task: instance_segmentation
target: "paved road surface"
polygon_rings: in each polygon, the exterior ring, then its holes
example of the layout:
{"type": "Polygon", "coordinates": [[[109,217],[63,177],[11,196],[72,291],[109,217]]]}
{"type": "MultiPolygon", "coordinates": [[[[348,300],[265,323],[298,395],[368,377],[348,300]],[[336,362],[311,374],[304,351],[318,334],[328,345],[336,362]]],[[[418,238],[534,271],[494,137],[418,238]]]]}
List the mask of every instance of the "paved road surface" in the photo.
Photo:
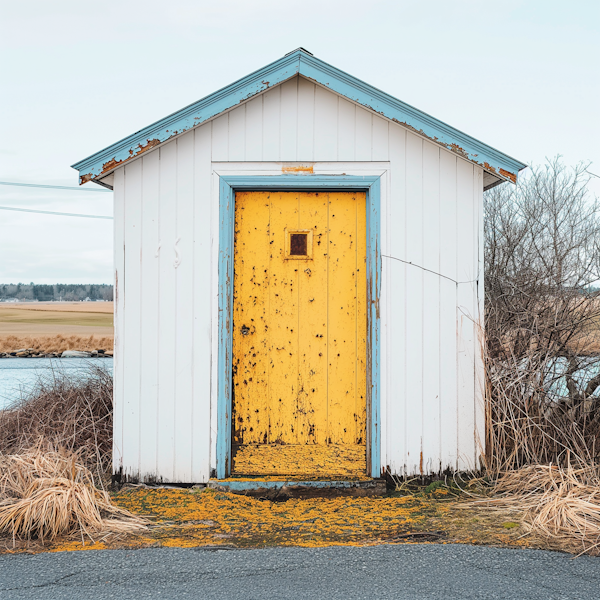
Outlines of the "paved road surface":
{"type": "Polygon", "coordinates": [[[122,550],[0,556],[0,599],[71,600],[138,599],[142,600],[196,598],[200,600],[317,599],[337,600],[372,599],[487,599],[550,600],[567,599],[590,600],[600,599],[600,558],[582,557],[574,560],[568,555],[541,551],[500,549],[454,545],[402,545],[364,548],[336,547],[318,549],[284,548],[249,550],[164,549],[122,550]]]}

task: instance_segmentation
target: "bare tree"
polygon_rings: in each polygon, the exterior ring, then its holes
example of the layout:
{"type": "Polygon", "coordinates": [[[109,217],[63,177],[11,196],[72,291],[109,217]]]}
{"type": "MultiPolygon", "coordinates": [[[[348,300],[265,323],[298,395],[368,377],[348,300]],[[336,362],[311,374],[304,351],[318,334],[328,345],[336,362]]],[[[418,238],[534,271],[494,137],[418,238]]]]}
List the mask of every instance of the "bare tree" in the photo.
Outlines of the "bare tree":
{"type": "Polygon", "coordinates": [[[582,461],[597,460],[596,440],[600,435],[600,288],[600,203],[589,195],[584,163],[568,170],[558,157],[543,166],[534,168],[517,186],[498,186],[485,194],[486,367],[488,378],[488,467],[495,469],[513,468],[530,463],[559,462],[576,457],[582,461]]]}

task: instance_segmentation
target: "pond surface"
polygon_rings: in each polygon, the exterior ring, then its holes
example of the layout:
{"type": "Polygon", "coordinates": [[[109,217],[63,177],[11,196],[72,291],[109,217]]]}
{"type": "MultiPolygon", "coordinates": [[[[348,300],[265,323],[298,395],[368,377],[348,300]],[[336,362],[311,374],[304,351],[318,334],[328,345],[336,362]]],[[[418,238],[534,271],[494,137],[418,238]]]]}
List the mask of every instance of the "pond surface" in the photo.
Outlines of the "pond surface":
{"type": "Polygon", "coordinates": [[[8,406],[23,396],[27,395],[34,387],[39,378],[51,378],[56,371],[64,372],[68,376],[85,376],[90,370],[90,366],[104,366],[112,373],[113,365],[113,358],[13,358],[7,359],[3,357],[0,361],[0,410],[8,406]]]}

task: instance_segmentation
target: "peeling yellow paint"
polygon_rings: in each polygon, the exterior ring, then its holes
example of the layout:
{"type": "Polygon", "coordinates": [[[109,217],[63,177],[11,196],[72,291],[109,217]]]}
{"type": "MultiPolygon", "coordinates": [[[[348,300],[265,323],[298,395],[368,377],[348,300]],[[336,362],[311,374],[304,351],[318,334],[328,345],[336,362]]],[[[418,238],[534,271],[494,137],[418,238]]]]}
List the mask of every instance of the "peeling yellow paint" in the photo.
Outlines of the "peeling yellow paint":
{"type": "Polygon", "coordinates": [[[293,476],[303,478],[310,478],[320,474],[342,478],[356,478],[357,473],[366,473],[366,457],[364,445],[320,445],[314,444],[306,445],[257,444],[234,447],[233,458],[233,471],[239,475],[252,475],[258,472],[272,476],[293,476]]]}
{"type": "Polygon", "coordinates": [[[242,192],[236,193],[233,346],[233,473],[245,475],[329,475],[357,476],[366,473],[366,344],[367,330],[366,283],[366,196],[364,192],[242,192]],[[290,260],[287,236],[290,231],[312,233],[305,260],[290,260]]]}

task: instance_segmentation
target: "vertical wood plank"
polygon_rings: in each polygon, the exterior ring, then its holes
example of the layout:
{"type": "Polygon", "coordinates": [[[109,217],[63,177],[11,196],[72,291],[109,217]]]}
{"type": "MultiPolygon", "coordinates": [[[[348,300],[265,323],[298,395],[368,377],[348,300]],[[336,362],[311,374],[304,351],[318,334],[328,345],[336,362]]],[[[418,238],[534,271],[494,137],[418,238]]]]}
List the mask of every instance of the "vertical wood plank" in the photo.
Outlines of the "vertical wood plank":
{"type": "Polygon", "coordinates": [[[477,254],[474,238],[476,211],[473,187],[474,168],[472,164],[459,159],[457,165],[457,277],[459,282],[457,294],[458,342],[458,412],[458,469],[471,469],[475,467],[475,431],[474,413],[475,393],[474,370],[475,329],[473,321],[475,317],[474,294],[475,283],[474,258],[477,254]]]}
{"type": "Polygon", "coordinates": [[[246,121],[246,105],[244,104],[229,112],[229,118],[228,135],[229,133],[228,146],[229,150],[228,157],[228,161],[243,161],[245,157],[246,141],[245,143],[246,121]]]}
{"type": "Polygon", "coordinates": [[[229,136],[228,132],[229,122],[229,113],[225,113],[212,121],[212,161],[228,161],[228,144],[229,136]]]}
{"type": "MultiPolygon", "coordinates": [[[[407,415],[406,329],[406,299],[409,292],[406,285],[406,264],[392,258],[384,259],[387,268],[390,303],[388,314],[388,338],[389,350],[388,359],[389,379],[387,413],[386,449],[387,465],[393,474],[406,475],[407,415]]],[[[389,207],[389,229],[388,244],[390,256],[402,260],[406,260],[406,133],[403,128],[394,124],[390,126],[391,197],[389,207]]]]}
{"type": "Polygon", "coordinates": [[[141,403],[140,412],[140,474],[143,479],[155,479],[157,475],[156,466],[158,391],[158,362],[157,358],[159,309],[158,305],[159,285],[158,258],[156,254],[159,244],[159,150],[143,155],[142,188],[143,192],[142,201],[141,293],[142,300],[141,313],[140,362],[142,366],[142,372],[140,390],[141,403]]]}
{"type": "Polygon", "coordinates": [[[160,186],[159,209],[160,237],[161,247],[159,255],[159,312],[160,316],[158,348],[159,360],[159,385],[157,453],[157,470],[165,480],[172,482],[174,471],[175,403],[176,301],[176,280],[174,264],[175,257],[176,225],[177,173],[177,146],[176,140],[160,146],[160,186]]]}
{"type": "Polygon", "coordinates": [[[355,144],[356,108],[354,104],[340,97],[338,111],[338,129],[337,152],[339,161],[354,161],[355,155],[355,144]]]}
{"type": "Polygon", "coordinates": [[[281,115],[280,138],[280,161],[297,161],[297,126],[298,104],[298,76],[281,84],[281,115]]]}
{"type": "Polygon", "coordinates": [[[263,94],[263,160],[268,161],[280,161],[280,156],[279,142],[280,138],[280,115],[281,93],[280,85],[263,94]]]}
{"type": "Polygon", "coordinates": [[[389,121],[380,117],[373,115],[372,118],[372,161],[387,161],[389,157],[389,145],[388,141],[389,133],[388,131],[389,121]]]}
{"type": "Polygon", "coordinates": [[[192,131],[177,139],[177,179],[176,188],[177,192],[176,213],[176,245],[177,251],[174,261],[176,281],[176,306],[175,397],[174,424],[175,428],[174,469],[174,481],[185,482],[191,481],[192,460],[192,432],[191,425],[193,382],[193,332],[192,328],[193,318],[193,282],[195,274],[193,259],[193,221],[190,217],[193,213],[194,193],[194,136],[192,131]]]}
{"type": "Polygon", "coordinates": [[[447,276],[440,278],[440,344],[439,348],[440,364],[440,420],[441,424],[440,437],[442,469],[449,468],[453,470],[457,468],[457,315],[457,287],[453,280],[457,278],[456,254],[457,248],[457,214],[456,210],[457,156],[443,149],[440,154],[440,274],[447,276]]]}
{"type": "Polygon", "coordinates": [[[423,308],[424,312],[423,331],[423,468],[425,473],[441,473],[440,458],[440,357],[439,353],[440,335],[440,278],[437,274],[440,270],[440,242],[439,147],[429,142],[423,142],[423,266],[431,272],[423,272],[423,308]]]}
{"type": "Polygon", "coordinates": [[[328,344],[327,321],[328,290],[327,285],[328,227],[328,198],[326,193],[304,193],[300,195],[299,210],[299,228],[313,230],[313,260],[304,262],[299,261],[299,329],[300,333],[298,349],[299,363],[299,391],[298,440],[302,443],[326,445],[327,441],[327,348],[328,344]]]}
{"type": "Polygon", "coordinates": [[[318,161],[337,161],[337,148],[338,96],[320,86],[316,86],[315,93],[315,101],[314,130],[315,134],[314,143],[314,159],[318,161]]]}
{"type": "Polygon", "coordinates": [[[267,443],[269,431],[269,377],[271,365],[269,306],[270,254],[272,249],[270,243],[270,203],[266,193],[237,192],[235,202],[235,226],[236,236],[234,260],[233,341],[233,407],[232,418],[233,430],[232,445],[267,443]]]}
{"type": "Polygon", "coordinates": [[[423,271],[415,265],[423,265],[423,189],[422,138],[407,132],[406,149],[406,196],[407,260],[414,264],[406,267],[406,309],[407,313],[406,332],[407,356],[407,409],[406,413],[407,427],[407,464],[409,473],[423,473],[422,457],[423,418],[423,271]]]}
{"type": "Polygon", "coordinates": [[[194,141],[194,195],[193,216],[194,230],[193,329],[193,402],[191,419],[192,427],[192,482],[207,482],[210,476],[211,418],[211,364],[215,359],[211,357],[212,352],[211,339],[211,294],[208,290],[212,283],[211,260],[211,135],[210,123],[196,129],[194,141]]]}
{"type": "Polygon", "coordinates": [[[293,444],[297,443],[297,435],[294,428],[295,407],[298,388],[298,271],[297,260],[284,260],[285,238],[285,229],[289,227],[298,227],[298,199],[295,193],[270,192],[270,245],[272,249],[270,261],[269,312],[270,348],[272,364],[272,375],[269,382],[270,420],[269,427],[269,443],[278,443],[293,444]]]}
{"type": "MultiPolygon", "coordinates": [[[[362,422],[362,415],[353,414],[348,409],[348,405],[356,407],[357,385],[362,390],[366,384],[363,380],[361,372],[357,382],[356,358],[357,346],[357,329],[365,322],[366,331],[366,312],[358,316],[356,263],[357,259],[357,208],[364,212],[364,195],[359,193],[353,194],[331,192],[329,198],[328,296],[329,296],[327,321],[328,327],[328,442],[334,444],[349,444],[355,442],[358,422],[362,422]]],[[[359,293],[366,294],[366,288],[359,293]]],[[[366,230],[362,235],[366,237],[366,230]]],[[[361,308],[366,309],[364,303],[361,308]]],[[[366,223],[366,219],[360,223],[366,223]]]]}
{"type": "Polygon", "coordinates": [[[245,160],[250,161],[262,161],[263,135],[263,96],[259,95],[258,97],[254,98],[245,104],[246,110],[246,120],[245,141],[246,147],[245,156],[245,160]]]}
{"type": "Polygon", "coordinates": [[[140,345],[141,329],[140,316],[142,299],[141,294],[141,237],[142,215],[142,160],[136,160],[125,167],[125,190],[124,225],[125,256],[124,285],[126,292],[124,301],[123,344],[122,351],[125,376],[123,383],[123,429],[124,433],[123,440],[124,474],[135,478],[139,477],[140,395],[140,345]]]}
{"type": "Polygon", "coordinates": [[[355,145],[355,160],[360,161],[370,161],[372,154],[372,116],[370,112],[360,107],[356,106],[355,145]]]}
{"type": "Polygon", "coordinates": [[[315,93],[315,85],[304,78],[300,77],[298,81],[298,120],[297,143],[297,161],[310,161],[314,160],[314,115],[315,93]]]}
{"type": "Polygon", "coordinates": [[[369,307],[367,297],[367,209],[365,193],[356,193],[356,224],[354,240],[355,244],[355,282],[356,310],[354,316],[356,332],[356,341],[355,389],[354,416],[355,426],[353,442],[359,445],[366,445],[367,437],[367,361],[368,319],[369,307]]]}
{"type": "Polygon", "coordinates": [[[114,190],[114,289],[114,360],[113,371],[114,375],[113,438],[113,473],[118,474],[124,466],[123,459],[123,448],[124,374],[123,337],[124,329],[124,304],[125,234],[125,168],[120,168],[115,171],[113,190],[114,190]]]}

